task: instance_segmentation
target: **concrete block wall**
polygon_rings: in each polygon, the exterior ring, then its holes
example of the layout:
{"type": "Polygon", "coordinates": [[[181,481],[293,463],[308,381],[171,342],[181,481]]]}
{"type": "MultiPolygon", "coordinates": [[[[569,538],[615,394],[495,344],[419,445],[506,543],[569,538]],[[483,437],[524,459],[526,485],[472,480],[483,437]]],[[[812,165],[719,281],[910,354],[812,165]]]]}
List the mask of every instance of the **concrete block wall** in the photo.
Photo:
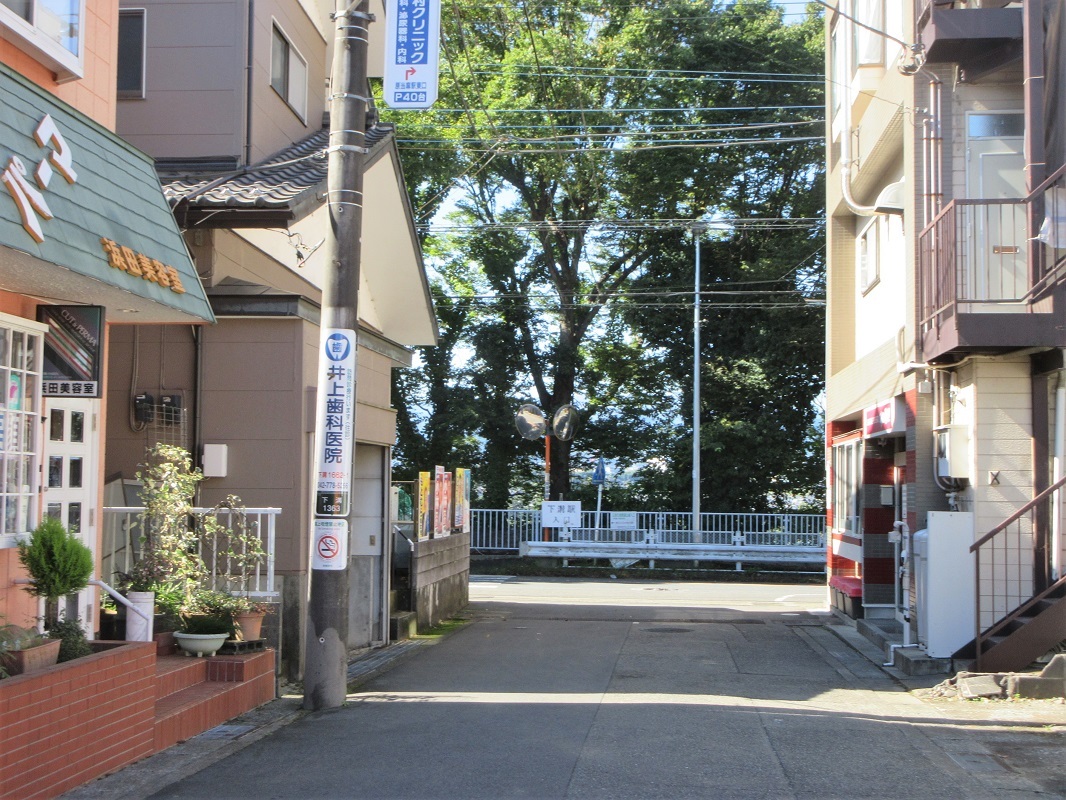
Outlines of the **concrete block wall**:
{"type": "Polygon", "coordinates": [[[445,538],[417,542],[412,557],[412,593],[419,631],[429,629],[452,617],[469,603],[470,534],[455,534],[445,538]]]}

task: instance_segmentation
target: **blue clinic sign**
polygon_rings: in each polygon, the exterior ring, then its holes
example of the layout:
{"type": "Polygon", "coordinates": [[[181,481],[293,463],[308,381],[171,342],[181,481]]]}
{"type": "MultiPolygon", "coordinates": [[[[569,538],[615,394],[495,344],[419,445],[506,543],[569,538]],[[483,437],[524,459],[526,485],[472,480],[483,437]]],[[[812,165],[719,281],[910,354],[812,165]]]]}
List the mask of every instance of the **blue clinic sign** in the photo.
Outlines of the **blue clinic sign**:
{"type": "Polygon", "coordinates": [[[386,37],[384,99],[386,104],[396,109],[429,109],[437,99],[440,26],[440,0],[386,0],[386,37]]]}

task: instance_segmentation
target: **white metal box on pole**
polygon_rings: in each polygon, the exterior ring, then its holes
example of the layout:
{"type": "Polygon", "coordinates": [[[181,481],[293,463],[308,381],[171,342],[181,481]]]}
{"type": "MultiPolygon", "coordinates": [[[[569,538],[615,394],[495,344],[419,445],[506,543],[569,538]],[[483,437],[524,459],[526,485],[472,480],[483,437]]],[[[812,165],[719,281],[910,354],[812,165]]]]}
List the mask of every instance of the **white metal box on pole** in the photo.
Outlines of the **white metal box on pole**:
{"type": "Polygon", "coordinates": [[[968,551],[974,540],[974,515],[970,512],[932,512],[928,514],[927,529],[914,535],[917,591],[916,603],[919,625],[919,641],[930,657],[947,658],[973,639],[975,620],[974,555],[968,551]]]}

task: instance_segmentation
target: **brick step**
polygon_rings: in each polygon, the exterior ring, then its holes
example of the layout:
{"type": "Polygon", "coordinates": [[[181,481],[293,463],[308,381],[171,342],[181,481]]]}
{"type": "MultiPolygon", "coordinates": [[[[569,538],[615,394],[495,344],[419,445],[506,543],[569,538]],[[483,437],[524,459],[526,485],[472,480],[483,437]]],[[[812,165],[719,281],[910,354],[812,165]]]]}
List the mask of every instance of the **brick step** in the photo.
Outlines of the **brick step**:
{"type": "Polygon", "coordinates": [[[157,660],[169,662],[156,670],[161,687],[181,687],[164,695],[160,689],[155,706],[155,748],[161,750],[199,734],[275,698],[274,650],[247,654],[204,658],[167,657],[157,660]],[[185,684],[195,675],[203,675],[201,679],[191,684],[185,684]]]}
{"type": "Polygon", "coordinates": [[[207,659],[197,658],[187,658],[182,655],[156,656],[156,697],[158,701],[167,696],[204,682],[208,680],[208,670],[207,659]]]}

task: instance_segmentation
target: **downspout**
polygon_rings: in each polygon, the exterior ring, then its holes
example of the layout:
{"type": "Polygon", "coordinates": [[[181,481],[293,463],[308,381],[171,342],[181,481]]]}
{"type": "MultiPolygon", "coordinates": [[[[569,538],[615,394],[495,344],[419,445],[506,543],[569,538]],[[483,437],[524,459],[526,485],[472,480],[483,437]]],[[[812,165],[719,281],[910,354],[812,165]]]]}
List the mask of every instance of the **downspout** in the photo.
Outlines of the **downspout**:
{"type": "MultiPolygon", "coordinates": [[[[852,193],[850,181],[851,168],[853,163],[851,143],[852,132],[851,123],[851,111],[852,103],[850,82],[845,80],[845,85],[841,87],[842,95],[841,112],[843,116],[843,127],[841,137],[841,154],[840,173],[842,197],[850,211],[855,215],[868,217],[874,216],[876,212],[874,207],[861,204],[856,201],[852,193]]],[[[849,28],[848,35],[844,36],[845,65],[845,72],[853,60],[852,42],[854,38],[850,29],[855,24],[846,16],[849,21],[849,28]]]]}
{"type": "Polygon", "coordinates": [[[246,56],[246,91],[245,100],[246,110],[244,156],[244,167],[252,164],[252,131],[253,109],[252,97],[253,83],[254,57],[253,47],[254,37],[254,0],[247,0],[248,18],[246,56]]]}
{"type": "MultiPolygon", "coordinates": [[[[1064,460],[1066,460],[1066,347],[1062,351],[1064,361],[1063,368],[1059,371],[1055,399],[1054,444],[1052,483],[1057,483],[1063,476],[1064,460]]],[[[1063,494],[1061,488],[1053,494],[1053,508],[1051,524],[1051,563],[1052,581],[1058,580],[1062,575],[1062,516],[1063,494]]]]}

